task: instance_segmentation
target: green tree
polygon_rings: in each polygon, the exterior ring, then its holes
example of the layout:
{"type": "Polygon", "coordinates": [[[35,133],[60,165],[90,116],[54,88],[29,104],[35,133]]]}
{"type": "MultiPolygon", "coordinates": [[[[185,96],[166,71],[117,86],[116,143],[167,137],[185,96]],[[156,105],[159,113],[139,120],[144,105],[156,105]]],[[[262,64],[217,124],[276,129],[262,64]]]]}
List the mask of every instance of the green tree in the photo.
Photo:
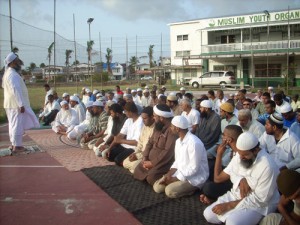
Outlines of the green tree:
{"type": "Polygon", "coordinates": [[[112,72],[110,65],[112,61],[112,50],[109,48],[106,49],[107,54],[105,55],[107,66],[107,71],[111,76],[112,72]]]}
{"type": "Polygon", "coordinates": [[[153,58],[154,50],[153,51],[154,45],[150,45],[149,48],[148,54],[149,58],[150,69],[151,68],[155,66],[153,62],[153,58]]]}
{"type": "Polygon", "coordinates": [[[36,64],[33,62],[31,62],[29,67],[27,67],[27,71],[30,73],[32,73],[32,71],[36,68],[36,64]]]}
{"type": "Polygon", "coordinates": [[[88,66],[89,64],[88,69],[88,73],[90,73],[90,68],[91,60],[91,56],[94,43],[94,42],[92,39],[91,41],[87,41],[87,46],[88,60],[88,66]]]}
{"type": "Polygon", "coordinates": [[[67,49],[65,52],[66,59],[65,63],[67,70],[67,79],[68,81],[69,71],[69,63],[70,65],[69,61],[70,57],[71,59],[71,54],[73,51],[74,50],[67,49]]]}
{"type": "Polygon", "coordinates": [[[45,66],[45,63],[41,63],[40,66],[40,68],[45,68],[46,64],[45,66]]]}
{"type": "Polygon", "coordinates": [[[77,65],[81,63],[77,60],[76,60],[71,64],[73,65],[77,65]]]}
{"type": "Polygon", "coordinates": [[[130,59],[129,64],[129,68],[130,74],[134,74],[136,71],[137,66],[139,62],[138,58],[136,56],[132,56],[130,59]]]}

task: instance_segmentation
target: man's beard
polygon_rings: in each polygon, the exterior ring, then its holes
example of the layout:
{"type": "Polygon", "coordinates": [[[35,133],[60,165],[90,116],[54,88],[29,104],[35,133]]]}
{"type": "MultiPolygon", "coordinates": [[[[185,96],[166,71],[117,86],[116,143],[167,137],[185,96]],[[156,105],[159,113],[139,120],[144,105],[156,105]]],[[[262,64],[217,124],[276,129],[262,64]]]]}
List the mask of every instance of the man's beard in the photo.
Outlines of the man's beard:
{"type": "Polygon", "coordinates": [[[119,122],[120,120],[121,119],[117,116],[115,117],[113,117],[113,122],[119,122]]]}
{"type": "Polygon", "coordinates": [[[72,116],[71,115],[71,111],[68,109],[64,109],[63,113],[64,117],[72,116]]]}
{"type": "Polygon", "coordinates": [[[155,122],[155,130],[159,131],[163,131],[162,130],[164,126],[164,124],[162,122],[158,121],[159,122],[155,122]]]}
{"type": "Polygon", "coordinates": [[[251,158],[253,159],[241,159],[240,162],[243,167],[247,169],[251,167],[253,164],[255,159],[251,158]]]}
{"type": "Polygon", "coordinates": [[[204,112],[200,112],[200,118],[206,118],[207,116],[207,112],[203,111],[204,112]]]}

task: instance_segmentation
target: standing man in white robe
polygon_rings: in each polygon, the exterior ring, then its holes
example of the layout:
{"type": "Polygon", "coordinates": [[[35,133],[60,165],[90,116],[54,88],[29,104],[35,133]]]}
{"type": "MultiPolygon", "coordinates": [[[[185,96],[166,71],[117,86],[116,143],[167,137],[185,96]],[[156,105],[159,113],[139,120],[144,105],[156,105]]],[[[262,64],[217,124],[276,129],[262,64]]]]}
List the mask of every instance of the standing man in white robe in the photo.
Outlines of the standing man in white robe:
{"type": "Polygon", "coordinates": [[[32,128],[36,128],[41,127],[35,115],[30,106],[30,103],[28,95],[28,91],[23,79],[17,71],[21,70],[22,62],[15,53],[9,53],[5,60],[6,67],[2,82],[2,86],[4,89],[4,107],[8,119],[9,127],[9,134],[11,145],[11,151],[21,151],[25,150],[23,144],[22,137],[25,131],[32,128]]]}

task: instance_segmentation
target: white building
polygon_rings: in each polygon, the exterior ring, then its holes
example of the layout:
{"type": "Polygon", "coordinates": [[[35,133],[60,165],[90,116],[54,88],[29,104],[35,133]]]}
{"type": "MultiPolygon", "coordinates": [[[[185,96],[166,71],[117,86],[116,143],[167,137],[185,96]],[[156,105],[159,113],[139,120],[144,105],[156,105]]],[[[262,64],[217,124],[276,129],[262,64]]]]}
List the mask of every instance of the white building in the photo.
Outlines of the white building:
{"type": "Polygon", "coordinates": [[[171,78],[173,83],[178,83],[183,78],[188,79],[199,76],[205,72],[217,70],[230,70],[234,72],[237,78],[238,82],[243,81],[247,84],[253,84],[262,86],[283,84],[284,78],[288,74],[289,79],[300,86],[300,9],[295,10],[272,12],[264,11],[252,14],[231,16],[225,17],[200,19],[169,24],[170,28],[171,56],[171,78]],[[293,75],[297,78],[292,80],[293,75]]]}

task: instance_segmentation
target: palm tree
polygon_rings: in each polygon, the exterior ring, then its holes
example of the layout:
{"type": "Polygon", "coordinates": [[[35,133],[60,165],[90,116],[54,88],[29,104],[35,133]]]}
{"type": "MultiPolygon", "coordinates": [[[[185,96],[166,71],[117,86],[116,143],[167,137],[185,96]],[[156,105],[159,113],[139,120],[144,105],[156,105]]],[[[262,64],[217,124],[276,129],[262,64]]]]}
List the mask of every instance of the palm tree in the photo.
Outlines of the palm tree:
{"type": "Polygon", "coordinates": [[[130,74],[134,74],[136,70],[136,68],[139,62],[138,58],[135,56],[133,56],[130,58],[129,65],[130,74]]]}
{"type": "Polygon", "coordinates": [[[27,67],[27,71],[31,73],[32,76],[32,71],[36,68],[36,64],[33,62],[31,62],[29,67],[27,67]]]}
{"type": "Polygon", "coordinates": [[[69,75],[69,63],[70,65],[69,60],[71,57],[71,53],[74,51],[72,50],[68,49],[65,51],[66,59],[65,63],[67,70],[67,79],[69,75]]]}
{"type": "Polygon", "coordinates": [[[112,61],[112,50],[109,48],[106,49],[107,53],[105,56],[107,65],[107,71],[109,74],[113,74],[112,73],[110,65],[112,61]]]}
{"type": "Polygon", "coordinates": [[[14,46],[12,50],[12,52],[16,54],[17,52],[18,54],[19,50],[17,46],[14,46]]]}
{"type": "Polygon", "coordinates": [[[149,55],[149,60],[150,68],[154,67],[155,66],[153,62],[153,57],[154,49],[153,51],[154,45],[150,45],[149,48],[148,57],[149,55]]]}
{"type": "Polygon", "coordinates": [[[49,66],[48,70],[49,72],[49,76],[47,80],[48,81],[49,81],[50,75],[50,67],[52,52],[52,50],[54,46],[54,42],[52,42],[48,48],[48,53],[47,58],[49,61],[48,66],[49,66]]]}
{"type": "Polygon", "coordinates": [[[91,58],[92,48],[94,44],[94,42],[92,39],[91,41],[87,41],[87,46],[88,60],[88,76],[90,71],[91,58]]]}
{"type": "Polygon", "coordinates": [[[46,66],[45,63],[41,63],[40,66],[40,68],[44,68],[46,66]]]}

